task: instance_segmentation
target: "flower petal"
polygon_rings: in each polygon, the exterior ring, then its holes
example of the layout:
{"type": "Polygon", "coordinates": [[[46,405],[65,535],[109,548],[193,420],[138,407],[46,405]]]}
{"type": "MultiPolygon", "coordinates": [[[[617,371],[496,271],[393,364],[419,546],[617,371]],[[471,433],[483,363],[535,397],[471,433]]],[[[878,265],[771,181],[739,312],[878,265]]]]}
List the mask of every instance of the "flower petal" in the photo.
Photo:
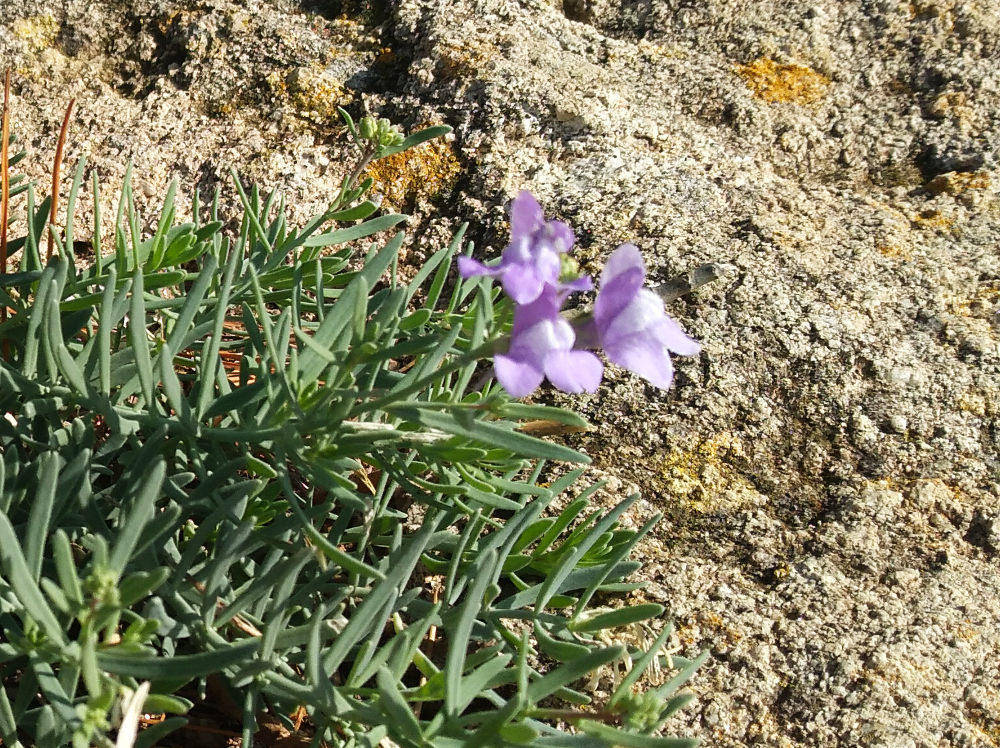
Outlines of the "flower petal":
{"type": "Polygon", "coordinates": [[[512,336],[516,339],[532,326],[543,320],[551,320],[558,316],[562,300],[554,288],[546,285],[535,301],[515,306],[512,336]]]}
{"type": "Polygon", "coordinates": [[[645,266],[640,250],[633,244],[627,243],[621,245],[612,252],[602,270],[600,279],[602,286],[624,274],[634,274],[637,270],[641,277],[645,278],[645,266]]]}
{"type": "Polygon", "coordinates": [[[535,270],[539,278],[545,283],[556,284],[561,272],[561,264],[560,255],[550,247],[537,246],[533,260],[535,270]]]}
{"type": "Polygon", "coordinates": [[[535,232],[544,225],[544,214],[541,206],[530,192],[522,189],[510,204],[511,244],[528,244],[535,232]]]}
{"type": "Polygon", "coordinates": [[[656,324],[652,331],[658,340],[671,351],[680,355],[697,355],[702,348],[699,343],[687,335],[676,321],[668,315],[664,315],[663,320],[656,324]]]}
{"type": "Polygon", "coordinates": [[[594,315],[600,328],[606,328],[612,321],[634,298],[643,285],[645,277],[645,271],[641,255],[634,245],[626,244],[613,251],[601,273],[601,287],[595,302],[594,315]]]}
{"type": "Polygon", "coordinates": [[[544,373],[554,386],[566,393],[595,392],[600,383],[603,372],[603,366],[598,358],[589,351],[569,350],[552,352],[546,357],[544,373]]]}
{"type": "Polygon", "coordinates": [[[546,225],[547,232],[556,251],[560,253],[569,252],[572,248],[575,241],[575,236],[571,227],[564,222],[557,220],[549,220],[546,225]]]}
{"type": "Polygon", "coordinates": [[[593,281],[589,276],[583,275],[575,279],[565,282],[560,282],[559,285],[561,290],[572,292],[582,291],[581,292],[589,291],[593,289],[593,281]]]}
{"type": "Polygon", "coordinates": [[[466,255],[463,255],[458,258],[457,262],[459,273],[462,278],[467,278],[482,275],[494,276],[498,274],[502,268],[496,267],[490,267],[466,255]]]}
{"type": "Polygon", "coordinates": [[[540,385],[544,377],[543,370],[525,361],[519,360],[503,354],[497,354],[494,358],[494,369],[497,379],[504,388],[512,397],[519,398],[529,395],[540,385]]]}
{"type": "Polygon", "coordinates": [[[648,289],[642,288],[637,291],[630,302],[616,315],[609,320],[598,321],[604,343],[629,336],[644,331],[648,336],[653,337],[653,328],[666,319],[663,301],[654,293],[648,289]]]}
{"type": "Polygon", "coordinates": [[[523,360],[529,360],[541,369],[548,355],[554,351],[563,351],[571,349],[575,339],[575,335],[570,324],[558,316],[554,319],[545,319],[528,328],[522,332],[513,336],[509,354],[523,360]]]}
{"type": "Polygon", "coordinates": [[[511,299],[517,304],[527,304],[535,301],[544,289],[543,280],[539,278],[535,268],[527,264],[511,264],[504,268],[502,282],[504,290],[511,299]]]}
{"type": "Polygon", "coordinates": [[[669,356],[659,342],[641,333],[617,341],[611,346],[605,345],[604,349],[608,359],[646,379],[656,386],[665,389],[669,388],[673,379],[673,366],[669,356]]]}

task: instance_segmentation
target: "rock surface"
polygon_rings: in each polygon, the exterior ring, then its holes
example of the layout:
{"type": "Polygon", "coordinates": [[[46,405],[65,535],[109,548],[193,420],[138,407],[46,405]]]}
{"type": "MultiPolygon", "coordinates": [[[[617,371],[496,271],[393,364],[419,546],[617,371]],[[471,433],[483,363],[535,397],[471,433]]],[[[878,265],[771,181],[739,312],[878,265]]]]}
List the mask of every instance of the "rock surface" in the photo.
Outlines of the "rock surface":
{"type": "Polygon", "coordinates": [[[454,139],[373,173],[388,204],[414,213],[411,262],[446,239],[463,218],[486,256],[503,246],[505,202],[523,186],[578,229],[580,262],[593,273],[618,242],[633,241],[645,252],[654,284],[710,261],[730,267],[728,277],[672,304],[671,311],[705,346],[700,358],[678,361],[677,387],[665,394],[614,368],[597,394],[573,401],[599,428],[576,440],[615,487],[643,489],[642,515],[667,514],[644,552],[647,597],[665,602],[678,625],[678,651],[712,650],[712,658],[691,683],[700,698],[671,725],[672,732],[695,732],[710,746],[993,746],[1000,742],[1000,83],[1000,7],[989,0],[519,0],[404,0],[366,3],[203,0],[1,0],[0,63],[14,65],[15,126],[29,150],[28,173],[44,183],[65,102],[77,97],[68,158],[85,155],[113,187],[133,158],[141,211],[151,217],[170,177],[208,192],[234,166],[246,178],[283,188],[301,215],[317,210],[335,188],[351,157],[333,114],[337,104],[390,117],[403,126],[442,121],[455,127],[454,139]]]}

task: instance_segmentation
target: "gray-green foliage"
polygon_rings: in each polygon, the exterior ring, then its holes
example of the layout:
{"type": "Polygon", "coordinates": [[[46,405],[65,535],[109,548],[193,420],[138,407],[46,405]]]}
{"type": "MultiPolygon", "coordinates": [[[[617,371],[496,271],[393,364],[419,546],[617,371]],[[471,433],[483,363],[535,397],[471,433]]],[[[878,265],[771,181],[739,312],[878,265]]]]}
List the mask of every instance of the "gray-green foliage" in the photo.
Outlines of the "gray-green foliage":
{"type": "MultiPolygon", "coordinates": [[[[244,210],[237,231],[227,233],[217,203],[195,207],[196,223],[176,223],[171,188],[153,234],[143,237],[127,179],[120,199],[112,252],[103,252],[99,216],[88,242],[80,242],[69,220],[52,261],[42,260],[48,207],[27,190],[28,234],[11,244],[20,254],[20,272],[0,279],[0,301],[14,310],[0,329],[8,353],[0,362],[0,735],[3,746],[109,745],[125,699],[146,680],[152,685],[143,710],[173,715],[138,733],[137,745],[152,745],[180,726],[211,675],[218,675],[243,712],[243,745],[250,745],[260,713],[283,720],[304,705],[315,733],[314,744],[374,746],[385,736],[401,746],[516,745],[589,746],[683,746],[695,741],[652,737],[688,697],[677,691],[698,663],[672,659],[678,676],[656,690],[632,693],[642,670],[670,665],[663,633],[647,652],[627,650],[601,634],[663,613],[661,605],[594,611],[593,599],[633,590],[631,550],[652,524],[632,533],[616,524],[634,496],[607,513],[586,513],[588,488],[560,511],[545,511],[556,497],[573,490],[577,472],[540,485],[544,459],[585,461],[581,454],[516,430],[519,419],[542,418],[579,425],[579,417],[561,410],[515,403],[493,388],[469,390],[478,363],[502,331],[508,314],[481,278],[449,287],[447,275],[462,238],[432,256],[408,285],[395,280],[400,232],[353,264],[356,241],[394,230],[404,216],[381,215],[348,180],[328,211],[299,230],[288,225],[280,197],[238,187],[244,210]],[[578,688],[581,679],[628,654],[636,665],[607,703],[595,704],[578,688]],[[97,256],[80,270],[73,253],[88,243],[97,256]]],[[[84,172],[75,175],[69,215],[84,172]]]]}

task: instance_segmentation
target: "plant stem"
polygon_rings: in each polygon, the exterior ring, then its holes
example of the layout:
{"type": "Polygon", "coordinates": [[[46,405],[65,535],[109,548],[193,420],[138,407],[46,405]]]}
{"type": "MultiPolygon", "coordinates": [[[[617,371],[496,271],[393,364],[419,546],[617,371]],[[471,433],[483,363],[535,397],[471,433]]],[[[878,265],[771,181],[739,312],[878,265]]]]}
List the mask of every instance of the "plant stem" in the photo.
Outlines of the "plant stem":
{"type": "MultiPolygon", "coordinates": [[[[2,113],[2,125],[0,125],[0,183],[0,228],[0,275],[7,275],[8,251],[7,243],[8,237],[9,205],[9,100],[10,90],[10,69],[5,72],[4,81],[4,95],[2,113]]],[[[9,359],[9,344],[5,336],[2,345],[3,359],[9,359]]],[[[7,306],[4,302],[0,311],[0,322],[7,320],[7,306]]]]}
{"type": "Polygon", "coordinates": [[[593,720],[609,724],[619,724],[621,721],[621,715],[604,710],[592,712],[570,709],[544,708],[536,708],[530,711],[529,716],[534,718],[543,719],[552,719],[573,720],[586,719],[593,720]]]}
{"type": "Polygon", "coordinates": [[[73,108],[75,103],[75,99],[71,99],[67,107],[57,144],[52,175],[52,193],[50,209],[49,228],[47,240],[47,260],[51,260],[54,251],[55,225],[58,202],[61,164],[63,159],[63,153],[68,133],[69,124],[73,108]]]}
{"type": "Polygon", "coordinates": [[[353,189],[357,181],[364,170],[372,161],[375,157],[376,151],[376,147],[368,146],[362,152],[362,157],[348,176],[346,184],[348,190],[353,189]]]}

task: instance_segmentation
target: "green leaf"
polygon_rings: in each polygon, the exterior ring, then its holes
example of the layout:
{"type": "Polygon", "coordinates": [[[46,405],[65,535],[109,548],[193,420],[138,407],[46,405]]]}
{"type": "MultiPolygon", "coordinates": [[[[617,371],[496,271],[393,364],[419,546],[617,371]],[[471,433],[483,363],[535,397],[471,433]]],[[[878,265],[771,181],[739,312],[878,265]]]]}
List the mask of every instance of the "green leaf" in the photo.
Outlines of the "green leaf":
{"type": "Polygon", "coordinates": [[[512,658],[511,654],[502,654],[492,658],[474,670],[467,676],[462,677],[459,692],[460,696],[455,708],[456,713],[462,713],[474,699],[481,697],[484,690],[512,682],[516,679],[516,671],[511,671],[504,677],[498,678],[512,658]]]}
{"type": "Polygon", "coordinates": [[[309,522],[305,522],[302,527],[306,534],[325,556],[345,570],[357,575],[363,579],[371,579],[382,580],[386,578],[384,574],[341,550],[331,543],[309,522]]]}
{"type": "Polygon", "coordinates": [[[387,668],[383,667],[378,670],[377,681],[381,707],[388,719],[390,733],[405,740],[420,742],[421,732],[419,723],[400,692],[395,679],[387,668]]]}
{"type": "Polygon", "coordinates": [[[356,220],[361,220],[366,218],[377,210],[377,206],[372,201],[364,201],[364,202],[346,209],[333,213],[328,216],[329,221],[344,222],[356,220]]]}
{"type": "Polygon", "coordinates": [[[220,397],[212,404],[204,414],[203,419],[209,421],[228,412],[239,413],[268,395],[267,382],[259,381],[241,387],[237,387],[227,394],[220,397]]]}
{"type": "Polygon", "coordinates": [[[46,543],[47,543],[52,512],[55,501],[58,474],[63,462],[56,452],[46,452],[39,459],[38,482],[28,521],[25,542],[25,558],[34,580],[38,580],[40,576],[46,543]]]}
{"type": "Polygon", "coordinates": [[[420,309],[413,312],[402,319],[399,324],[399,328],[400,332],[408,332],[427,323],[431,316],[430,310],[426,309],[420,309]]]}
{"type": "Polygon", "coordinates": [[[588,633],[604,629],[628,625],[652,618],[661,616],[665,610],[662,605],[651,603],[645,603],[591,616],[584,616],[570,623],[569,628],[573,631],[580,633],[588,633]]]}
{"type": "Polygon", "coordinates": [[[470,637],[476,618],[482,610],[484,592],[491,581],[490,575],[485,572],[496,564],[496,551],[492,549],[480,558],[473,576],[474,580],[459,611],[459,615],[452,628],[445,664],[445,712],[453,716],[458,714],[468,702],[462,702],[462,672],[470,637]]]}
{"type": "Polygon", "coordinates": [[[406,137],[400,145],[383,149],[380,154],[382,158],[411,149],[425,142],[442,136],[451,132],[451,127],[444,125],[436,125],[421,130],[406,137]]]}
{"type": "Polygon", "coordinates": [[[62,529],[57,529],[53,535],[52,543],[53,547],[53,558],[57,574],[64,593],[67,599],[79,605],[83,602],[82,586],[76,571],[76,565],[68,537],[62,529]]]}
{"type": "Polygon", "coordinates": [[[193,702],[185,698],[170,694],[151,693],[146,697],[143,708],[144,712],[159,713],[185,714],[194,706],[193,702]]]}
{"type": "Polygon", "coordinates": [[[166,472],[166,465],[162,456],[157,456],[150,466],[142,483],[138,487],[131,504],[131,510],[119,531],[109,559],[109,567],[120,575],[124,570],[144,528],[153,519],[155,503],[160,496],[166,472]]]}
{"type": "MultiPolygon", "coordinates": [[[[502,448],[527,457],[550,459],[589,464],[590,458],[583,454],[562,445],[529,436],[498,424],[470,418],[459,419],[456,415],[419,410],[417,411],[400,409],[399,414],[430,427],[452,434],[475,440],[492,448],[502,448]]],[[[391,404],[385,409],[393,410],[391,404]]]]}
{"type": "Polygon", "coordinates": [[[171,574],[171,570],[167,567],[160,567],[150,572],[137,572],[124,578],[119,585],[119,594],[122,606],[129,607],[146,597],[163,584],[171,574]]]}
{"type": "Polygon", "coordinates": [[[655,692],[658,697],[662,699],[667,699],[679,688],[687,682],[693,674],[705,661],[708,657],[709,652],[705,651],[693,660],[688,663],[673,677],[666,683],[656,689],[655,692]]]}
{"type": "Polygon", "coordinates": [[[532,745],[539,736],[539,732],[529,725],[523,723],[503,724],[498,730],[499,737],[506,742],[515,745],[532,745]]]}
{"type": "Polygon", "coordinates": [[[535,621],[535,633],[539,651],[561,662],[568,662],[573,661],[586,654],[590,651],[589,647],[582,644],[557,639],[548,635],[540,623],[535,621]]]}
{"type": "Polygon", "coordinates": [[[65,643],[63,628],[48,605],[34,578],[22,552],[17,535],[6,514],[0,512],[0,565],[9,584],[29,615],[39,624],[50,639],[60,645],[65,643]]]}
{"type": "Polygon", "coordinates": [[[143,297],[144,291],[142,270],[137,268],[133,275],[130,316],[128,329],[140,384],[145,401],[148,407],[152,408],[154,401],[152,365],[149,350],[149,341],[147,336],[145,303],[143,297]]]}
{"type": "Polygon", "coordinates": [[[577,727],[583,732],[606,741],[608,745],[623,748],[696,748],[699,741],[694,739],[669,737],[656,737],[632,733],[590,720],[583,719],[577,723],[577,727]]]}
{"type": "Polygon", "coordinates": [[[305,247],[312,248],[321,248],[334,246],[370,236],[376,233],[389,230],[407,219],[407,216],[400,214],[389,214],[369,220],[357,225],[340,229],[310,237],[301,244],[305,247]]]}
{"type": "Polygon", "coordinates": [[[595,650],[584,656],[563,665],[548,673],[540,679],[531,683],[527,690],[527,699],[530,704],[536,704],[562,687],[578,680],[601,667],[624,656],[626,650],[620,644],[612,647],[595,650]]]}
{"type": "Polygon", "coordinates": [[[140,653],[116,652],[114,648],[98,651],[98,664],[103,670],[118,675],[132,677],[142,680],[158,681],[183,679],[185,682],[191,679],[219,672],[247,661],[251,658],[260,646],[260,638],[250,638],[233,644],[229,644],[207,651],[170,657],[161,657],[140,653]]]}
{"type": "Polygon", "coordinates": [[[394,554],[390,557],[388,566],[389,572],[384,580],[375,585],[363,603],[354,613],[347,625],[324,655],[324,669],[330,673],[343,662],[351,647],[374,630],[380,630],[384,622],[380,612],[397,597],[399,586],[409,577],[437,527],[438,521],[427,516],[422,527],[394,554]]]}

